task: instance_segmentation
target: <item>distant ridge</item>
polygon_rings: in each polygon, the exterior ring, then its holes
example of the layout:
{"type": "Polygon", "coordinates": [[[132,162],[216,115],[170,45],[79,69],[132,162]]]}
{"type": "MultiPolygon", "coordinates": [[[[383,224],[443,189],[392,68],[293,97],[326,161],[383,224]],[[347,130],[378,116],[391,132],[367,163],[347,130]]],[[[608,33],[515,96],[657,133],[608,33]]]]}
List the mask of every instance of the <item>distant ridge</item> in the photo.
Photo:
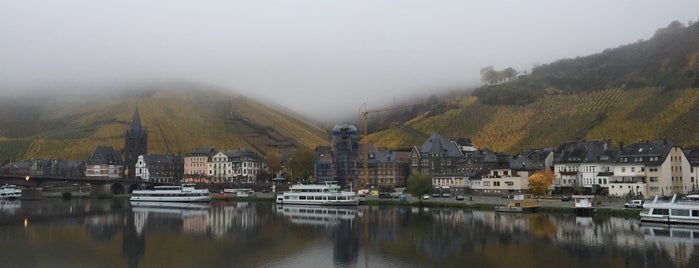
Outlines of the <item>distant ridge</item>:
{"type": "Polygon", "coordinates": [[[30,98],[26,97],[4,98],[0,102],[0,161],[34,158],[53,158],[73,160],[85,160],[97,145],[111,146],[120,151],[124,145],[124,135],[130,123],[131,116],[137,106],[140,111],[142,126],[148,130],[149,154],[185,154],[197,147],[205,146],[220,149],[234,149],[245,147],[264,155],[268,150],[286,154],[301,148],[313,149],[316,145],[329,145],[326,132],[311,122],[288,112],[280,112],[253,100],[224,89],[189,83],[177,84],[170,83],[137,90],[114,93],[102,96],[46,98],[30,98]]]}

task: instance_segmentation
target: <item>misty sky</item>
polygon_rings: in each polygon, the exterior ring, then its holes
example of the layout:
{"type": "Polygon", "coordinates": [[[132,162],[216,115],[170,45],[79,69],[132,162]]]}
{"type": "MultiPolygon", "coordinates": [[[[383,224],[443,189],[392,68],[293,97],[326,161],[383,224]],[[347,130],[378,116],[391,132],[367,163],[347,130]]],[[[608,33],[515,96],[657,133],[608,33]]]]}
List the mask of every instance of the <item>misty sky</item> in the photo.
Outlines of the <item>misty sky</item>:
{"type": "Polygon", "coordinates": [[[61,85],[87,85],[91,90],[100,91],[109,86],[148,80],[189,80],[220,85],[249,96],[277,103],[316,119],[326,119],[331,116],[357,114],[365,101],[373,109],[380,105],[410,99],[404,94],[424,96],[450,89],[470,87],[479,84],[479,69],[492,64],[497,69],[511,67],[520,70],[559,59],[586,55],[651,37],[655,30],[677,20],[684,23],[699,20],[699,1],[612,1],[496,1],[324,0],[252,1],[196,0],[113,0],[109,1],[87,0],[0,0],[0,94],[30,89],[66,90],[61,85]]]}

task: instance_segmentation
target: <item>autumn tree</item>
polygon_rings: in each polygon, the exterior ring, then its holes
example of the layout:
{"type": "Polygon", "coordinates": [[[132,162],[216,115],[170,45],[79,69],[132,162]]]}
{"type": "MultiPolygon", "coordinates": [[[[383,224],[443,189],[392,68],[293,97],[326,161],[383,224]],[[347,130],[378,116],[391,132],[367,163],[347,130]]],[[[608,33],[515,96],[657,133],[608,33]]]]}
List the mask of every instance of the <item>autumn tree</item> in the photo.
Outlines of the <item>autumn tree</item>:
{"type": "Polygon", "coordinates": [[[274,176],[275,172],[281,170],[281,162],[280,155],[278,152],[274,151],[268,151],[265,156],[266,165],[274,176]]]}
{"type": "Polygon", "coordinates": [[[411,174],[407,181],[406,190],[407,192],[416,197],[422,202],[422,196],[431,192],[433,187],[431,178],[427,175],[417,172],[412,174],[411,174]]]}
{"type": "Polygon", "coordinates": [[[528,186],[530,193],[540,196],[546,194],[550,186],[553,182],[555,178],[554,174],[551,170],[547,168],[547,169],[534,172],[528,179],[528,186]]]}

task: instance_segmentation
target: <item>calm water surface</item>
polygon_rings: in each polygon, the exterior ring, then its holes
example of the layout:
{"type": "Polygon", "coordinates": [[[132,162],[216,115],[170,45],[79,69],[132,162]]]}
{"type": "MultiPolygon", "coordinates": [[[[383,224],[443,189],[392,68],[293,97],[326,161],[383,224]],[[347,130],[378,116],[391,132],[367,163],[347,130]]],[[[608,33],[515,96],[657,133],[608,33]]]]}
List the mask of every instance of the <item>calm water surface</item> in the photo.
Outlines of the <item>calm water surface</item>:
{"type": "Polygon", "coordinates": [[[167,206],[133,206],[126,200],[68,200],[51,199],[40,201],[1,201],[0,206],[0,266],[5,267],[466,267],[699,267],[699,228],[640,225],[636,220],[616,218],[586,218],[562,214],[506,214],[483,211],[406,207],[378,207],[338,208],[276,206],[269,202],[247,203],[215,203],[203,205],[171,204],[167,206]]]}

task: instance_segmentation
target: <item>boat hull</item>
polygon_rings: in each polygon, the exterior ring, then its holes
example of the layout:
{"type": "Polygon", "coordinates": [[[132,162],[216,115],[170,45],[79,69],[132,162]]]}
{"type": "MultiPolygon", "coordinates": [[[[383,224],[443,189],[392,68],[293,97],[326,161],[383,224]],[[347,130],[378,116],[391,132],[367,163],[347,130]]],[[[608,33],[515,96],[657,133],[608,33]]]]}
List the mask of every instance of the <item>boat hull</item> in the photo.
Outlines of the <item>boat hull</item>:
{"type": "Polygon", "coordinates": [[[130,201],[153,202],[211,202],[211,196],[180,196],[176,197],[160,196],[131,196],[130,201]]]}
{"type": "Polygon", "coordinates": [[[285,200],[276,202],[285,205],[308,205],[331,206],[357,206],[359,203],[359,199],[352,200],[341,200],[336,201],[324,200],[285,200]]]}

